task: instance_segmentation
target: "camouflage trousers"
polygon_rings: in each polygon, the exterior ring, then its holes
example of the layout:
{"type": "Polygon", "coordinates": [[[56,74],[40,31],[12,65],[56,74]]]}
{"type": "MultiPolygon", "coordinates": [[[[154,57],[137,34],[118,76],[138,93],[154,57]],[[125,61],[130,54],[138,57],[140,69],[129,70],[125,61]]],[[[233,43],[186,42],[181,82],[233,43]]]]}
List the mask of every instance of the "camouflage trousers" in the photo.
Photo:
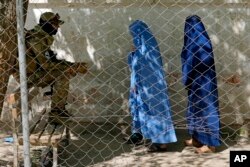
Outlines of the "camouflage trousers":
{"type": "Polygon", "coordinates": [[[55,109],[64,110],[65,108],[65,104],[66,104],[69,91],[69,82],[71,77],[76,75],[78,73],[85,74],[87,71],[87,67],[85,62],[72,63],[64,61],[58,60],[58,62],[48,62],[43,64],[45,69],[39,68],[37,70],[37,64],[32,61],[34,59],[30,58],[32,59],[28,59],[27,64],[28,66],[27,71],[31,71],[27,73],[27,80],[28,88],[37,87],[42,87],[42,88],[53,85],[53,90],[52,99],[51,110],[55,109]]]}
{"type": "Polygon", "coordinates": [[[69,86],[70,76],[66,74],[61,70],[54,70],[50,71],[40,70],[34,73],[30,74],[27,74],[27,80],[28,88],[37,87],[42,87],[42,88],[53,85],[52,89],[53,89],[52,97],[51,98],[52,102],[51,105],[51,109],[55,109],[56,108],[64,110],[65,108],[65,104],[67,103],[67,99],[69,91],[69,86]]]}

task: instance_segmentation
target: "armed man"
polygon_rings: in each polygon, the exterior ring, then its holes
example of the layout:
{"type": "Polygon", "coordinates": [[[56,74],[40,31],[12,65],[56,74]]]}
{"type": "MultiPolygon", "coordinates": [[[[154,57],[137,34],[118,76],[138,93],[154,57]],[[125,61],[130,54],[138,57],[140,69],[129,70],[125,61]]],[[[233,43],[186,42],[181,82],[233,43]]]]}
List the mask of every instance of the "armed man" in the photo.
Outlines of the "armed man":
{"type": "Polygon", "coordinates": [[[65,108],[69,91],[69,82],[70,78],[78,73],[82,73],[83,74],[87,72],[86,63],[71,63],[64,60],[58,60],[56,56],[57,55],[51,48],[52,43],[53,45],[54,40],[53,36],[57,34],[58,28],[65,22],[60,19],[59,14],[50,12],[44,12],[40,17],[39,24],[32,29],[27,31],[25,36],[26,50],[27,72],[27,78],[28,88],[34,87],[45,87],[50,85],[52,87],[51,96],[52,103],[51,103],[50,122],[54,123],[58,123],[58,118],[54,117],[68,118],[70,116],[68,112],[65,108]]]}

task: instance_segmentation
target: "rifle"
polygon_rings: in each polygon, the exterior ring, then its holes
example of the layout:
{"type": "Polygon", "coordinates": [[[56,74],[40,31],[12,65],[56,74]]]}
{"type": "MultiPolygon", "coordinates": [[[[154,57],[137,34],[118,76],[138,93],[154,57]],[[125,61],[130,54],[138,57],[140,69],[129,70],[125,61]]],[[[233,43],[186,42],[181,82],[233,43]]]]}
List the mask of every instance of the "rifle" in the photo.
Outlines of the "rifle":
{"type": "Polygon", "coordinates": [[[75,62],[75,63],[64,61],[66,60],[58,60],[56,57],[57,54],[52,51],[53,50],[48,50],[45,54],[45,55],[47,58],[48,59],[52,62],[58,64],[58,65],[64,67],[62,66],[66,67],[66,72],[68,72],[72,75],[76,75],[78,73],[85,74],[87,71],[87,63],[83,62],[75,62]]]}

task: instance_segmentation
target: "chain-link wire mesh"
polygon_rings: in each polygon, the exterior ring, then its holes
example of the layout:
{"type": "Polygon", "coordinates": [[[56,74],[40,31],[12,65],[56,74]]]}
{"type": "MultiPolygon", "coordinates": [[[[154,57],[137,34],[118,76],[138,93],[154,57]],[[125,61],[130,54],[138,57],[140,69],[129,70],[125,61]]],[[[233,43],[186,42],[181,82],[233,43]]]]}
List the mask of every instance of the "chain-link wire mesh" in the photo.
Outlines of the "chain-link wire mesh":
{"type": "MultiPolygon", "coordinates": [[[[158,143],[160,136],[169,132],[176,133],[177,142],[168,145],[168,160],[173,166],[182,165],[190,159],[177,160],[186,155],[193,155],[194,149],[190,150],[183,146],[183,140],[190,139],[188,129],[196,129],[198,133],[209,134],[222,142],[216,149],[223,158],[223,152],[241,143],[246,149],[249,143],[249,60],[248,56],[249,52],[249,2],[245,0],[206,0],[202,1],[166,0],[53,0],[31,0],[24,2],[25,28],[24,32],[25,36],[26,53],[29,114],[30,129],[22,132],[21,113],[19,67],[18,63],[15,1],[1,1],[0,38],[0,71],[1,135],[0,166],[17,166],[17,162],[22,165],[23,157],[30,156],[33,165],[42,166],[123,166],[137,166],[154,163],[157,167],[168,163],[155,155],[151,159],[146,150],[147,144],[141,142],[142,146],[128,144],[127,141],[133,132],[139,132],[154,143],[158,143]],[[24,133],[30,133],[30,155],[22,155],[24,133]],[[198,15],[201,21],[192,24],[185,19],[192,15],[198,15]],[[148,28],[142,25],[131,31],[131,25],[137,20],[141,20],[148,28]],[[196,84],[196,88],[191,89],[189,84],[182,83],[186,74],[192,84],[196,84]],[[205,27],[196,37],[192,37],[200,27],[193,28],[202,23],[205,27]],[[206,87],[215,77],[217,81],[213,82],[218,88],[211,89],[206,87]],[[128,61],[130,52],[134,52],[133,61],[128,61]],[[185,64],[191,70],[192,76],[185,69],[185,64]],[[198,120],[195,124],[190,124],[197,116],[198,120]],[[206,74],[210,69],[216,75],[206,74]],[[199,106],[200,102],[204,102],[208,109],[203,105],[199,106]],[[190,30],[184,29],[187,25],[191,26],[190,30]],[[206,59],[212,58],[207,66],[206,59]],[[192,107],[197,109],[191,114],[192,107]],[[201,88],[207,94],[200,93],[201,88]],[[140,127],[135,128],[139,120],[140,127]],[[210,127],[216,127],[216,133],[210,127]],[[194,59],[185,60],[189,56],[194,59]],[[196,76],[204,76],[199,80],[196,76]],[[215,94],[218,90],[218,100],[215,94]],[[205,50],[201,55],[200,50],[205,50]],[[215,103],[220,103],[213,108],[215,103]],[[199,56],[205,54],[205,58],[199,56]],[[184,55],[185,49],[188,54],[184,55]],[[216,118],[211,121],[211,117],[216,118]]],[[[195,161],[189,165],[205,165],[204,157],[199,160],[195,157],[195,161]]],[[[163,136],[163,142],[167,142],[163,136]]]]}

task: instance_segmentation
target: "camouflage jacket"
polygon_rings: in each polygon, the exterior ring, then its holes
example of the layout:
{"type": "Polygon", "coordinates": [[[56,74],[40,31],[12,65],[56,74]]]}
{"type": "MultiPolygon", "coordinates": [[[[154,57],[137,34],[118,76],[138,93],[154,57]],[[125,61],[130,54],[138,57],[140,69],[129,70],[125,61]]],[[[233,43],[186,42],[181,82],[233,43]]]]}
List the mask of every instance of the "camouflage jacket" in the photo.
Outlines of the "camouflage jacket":
{"type": "Polygon", "coordinates": [[[53,44],[54,40],[54,38],[47,33],[48,32],[43,31],[40,25],[36,25],[33,30],[28,30],[25,37],[27,61],[27,72],[28,74],[33,73],[38,70],[46,70],[44,71],[60,69],[61,70],[65,70],[71,63],[67,62],[63,60],[57,60],[55,56],[51,59],[51,57],[48,57],[47,54],[53,52],[51,49],[51,45],[53,44]]]}

